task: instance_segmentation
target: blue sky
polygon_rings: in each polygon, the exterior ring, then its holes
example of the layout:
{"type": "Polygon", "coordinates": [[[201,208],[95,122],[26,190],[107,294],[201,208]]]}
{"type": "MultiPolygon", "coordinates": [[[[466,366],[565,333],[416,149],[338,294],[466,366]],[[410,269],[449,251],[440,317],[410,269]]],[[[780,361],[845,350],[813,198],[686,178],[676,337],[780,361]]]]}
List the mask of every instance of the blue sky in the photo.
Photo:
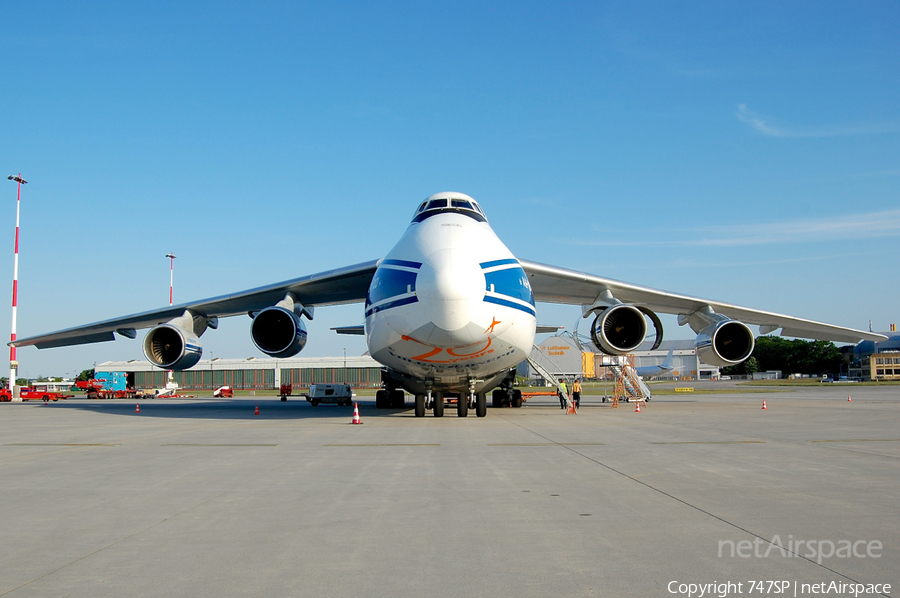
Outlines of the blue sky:
{"type": "MultiPolygon", "coordinates": [[[[899,319],[896,262],[900,225],[900,8],[896,3],[783,2],[471,3],[358,2],[58,3],[4,3],[0,165],[30,181],[23,190],[18,333],[22,337],[162,306],[168,301],[168,252],[175,252],[175,302],[208,297],[384,256],[403,231],[418,201],[436,191],[457,190],[479,199],[497,233],[517,256],[646,285],[858,328],[884,330],[899,319]]],[[[51,350],[20,349],[20,375],[71,375],[104,360],[142,358],[139,340],[51,350]]],[[[319,309],[304,356],[359,354],[366,349],[361,337],[337,337],[327,328],[363,322],[361,306],[319,309]]],[[[205,357],[261,357],[248,338],[249,318],[232,318],[204,336],[205,357]]],[[[6,182],[0,228],[9,252],[0,276],[11,282],[16,185],[6,182]]],[[[540,323],[572,326],[579,313],[576,307],[539,306],[540,323]]],[[[667,318],[667,338],[692,336],[667,318]]]]}

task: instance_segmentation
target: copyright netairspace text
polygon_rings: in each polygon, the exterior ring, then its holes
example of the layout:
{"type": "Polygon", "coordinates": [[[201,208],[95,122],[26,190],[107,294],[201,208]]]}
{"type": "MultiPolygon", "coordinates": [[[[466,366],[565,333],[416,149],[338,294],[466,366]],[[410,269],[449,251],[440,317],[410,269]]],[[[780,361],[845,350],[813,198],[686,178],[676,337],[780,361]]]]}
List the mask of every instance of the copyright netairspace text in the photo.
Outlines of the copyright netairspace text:
{"type": "Polygon", "coordinates": [[[720,598],[738,595],[771,594],[792,596],[821,595],[858,596],[890,593],[892,588],[891,584],[868,584],[840,582],[836,581],[813,583],[799,583],[795,581],[782,580],[772,581],[751,580],[744,582],[726,582],[692,583],[673,580],[667,584],[668,593],[693,598],[715,597],[720,598]]]}

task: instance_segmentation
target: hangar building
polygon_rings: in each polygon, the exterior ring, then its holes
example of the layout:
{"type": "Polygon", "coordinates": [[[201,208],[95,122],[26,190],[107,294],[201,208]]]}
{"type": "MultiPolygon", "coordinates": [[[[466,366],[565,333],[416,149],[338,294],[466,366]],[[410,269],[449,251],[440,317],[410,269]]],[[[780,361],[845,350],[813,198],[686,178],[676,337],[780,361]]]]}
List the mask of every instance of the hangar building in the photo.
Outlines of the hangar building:
{"type": "MultiPolygon", "coordinates": [[[[274,359],[270,358],[224,359],[201,360],[198,364],[187,370],[173,373],[173,378],[182,390],[213,390],[226,385],[236,390],[268,390],[280,388],[281,384],[293,384],[295,388],[316,383],[346,383],[358,388],[378,388],[381,384],[381,366],[369,356],[347,356],[346,359],[339,357],[274,359]]],[[[168,372],[141,360],[103,362],[95,367],[95,372],[125,372],[127,379],[127,385],[138,390],[145,390],[166,387],[168,372]]]]}

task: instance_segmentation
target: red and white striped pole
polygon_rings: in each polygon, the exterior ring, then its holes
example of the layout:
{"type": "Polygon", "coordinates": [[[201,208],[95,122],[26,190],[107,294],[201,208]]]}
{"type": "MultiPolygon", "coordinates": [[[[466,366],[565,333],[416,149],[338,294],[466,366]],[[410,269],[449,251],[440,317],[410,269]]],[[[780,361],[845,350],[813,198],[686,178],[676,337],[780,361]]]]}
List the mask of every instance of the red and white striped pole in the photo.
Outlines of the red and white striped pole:
{"type": "Polygon", "coordinates": [[[174,263],[174,259],[177,257],[172,253],[171,253],[164,256],[170,258],[170,285],[169,306],[173,305],[173,283],[174,263]]]}
{"type": "MultiPolygon", "coordinates": [[[[28,182],[19,175],[9,175],[7,179],[17,182],[17,199],[16,222],[14,266],[14,271],[12,295],[12,312],[11,335],[11,342],[15,342],[16,338],[17,318],[17,289],[19,250],[20,204],[20,198],[21,186],[28,182]]],[[[12,392],[14,401],[21,401],[19,390],[15,383],[17,378],[17,369],[16,350],[15,346],[10,346],[10,363],[9,388],[12,392]]]]}

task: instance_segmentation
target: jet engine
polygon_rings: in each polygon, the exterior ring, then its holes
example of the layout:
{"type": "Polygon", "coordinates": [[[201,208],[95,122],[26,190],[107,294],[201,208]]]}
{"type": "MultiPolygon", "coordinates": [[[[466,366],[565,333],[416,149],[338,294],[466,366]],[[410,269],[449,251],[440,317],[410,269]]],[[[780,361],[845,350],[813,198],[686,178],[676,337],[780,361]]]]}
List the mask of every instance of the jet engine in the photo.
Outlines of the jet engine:
{"type": "Polygon", "coordinates": [[[748,326],[737,320],[723,319],[709,325],[700,331],[696,339],[695,344],[698,355],[703,363],[722,367],[736,365],[747,359],[751,354],[755,345],[754,337],[748,326]]]}
{"type": "Polygon", "coordinates": [[[595,346],[605,353],[612,355],[622,355],[634,351],[645,339],[647,332],[647,325],[642,311],[636,307],[620,303],[603,309],[597,315],[591,327],[591,336],[595,346]]]}
{"type": "Polygon", "coordinates": [[[165,369],[179,371],[187,369],[197,364],[201,357],[202,347],[198,337],[191,331],[177,325],[172,322],[159,325],[150,330],[144,339],[143,350],[148,361],[157,366],[165,369]]]}
{"type": "Polygon", "coordinates": [[[297,354],[305,347],[307,340],[307,330],[299,316],[290,309],[277,305],[262,310],[254,316],[251,326],[251,338],[258,349],[269,356],[277,358],[284,358],[291,357],[297,354]]]}

